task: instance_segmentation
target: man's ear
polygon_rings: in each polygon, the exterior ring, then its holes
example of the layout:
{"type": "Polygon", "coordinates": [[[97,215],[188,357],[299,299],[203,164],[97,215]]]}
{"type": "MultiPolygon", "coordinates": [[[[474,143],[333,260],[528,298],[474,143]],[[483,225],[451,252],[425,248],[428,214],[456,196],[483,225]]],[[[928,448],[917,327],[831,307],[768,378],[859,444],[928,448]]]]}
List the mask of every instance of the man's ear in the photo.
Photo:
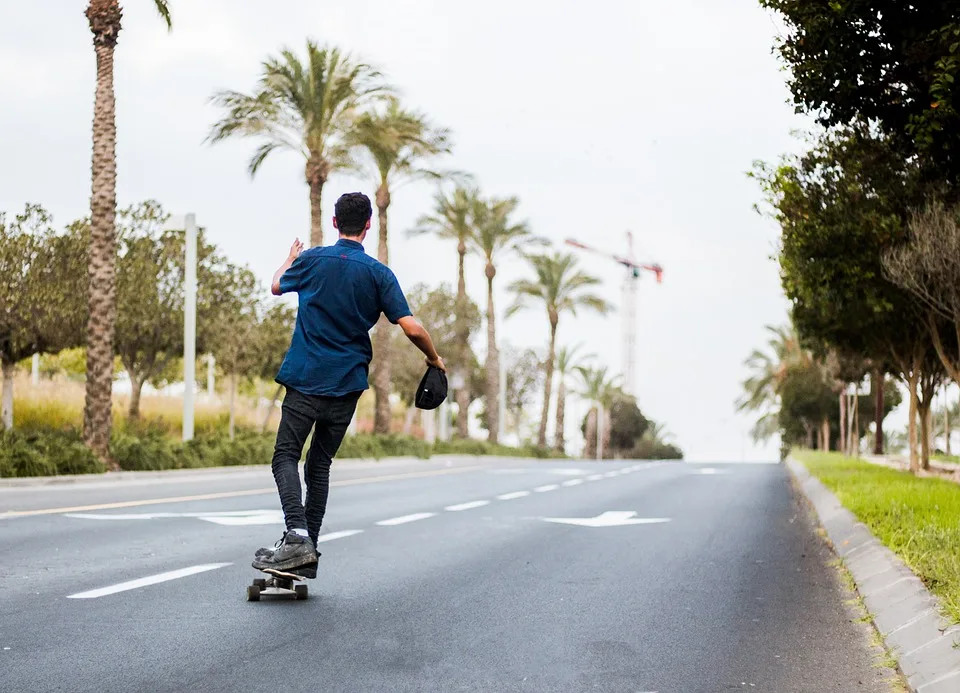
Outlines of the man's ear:
{"type": "Polygon", "coordinates": [[[364,229],[365,231],[369,231],[371,228],[371,224],[372,220],[370,219],[369,218],[365,225],[364,229]]]}
{"type": "Polygon", "coordinates": [[[336,229],[338,229],[337,219],[335,215],[333,218],[333,227],[336,229]]]}

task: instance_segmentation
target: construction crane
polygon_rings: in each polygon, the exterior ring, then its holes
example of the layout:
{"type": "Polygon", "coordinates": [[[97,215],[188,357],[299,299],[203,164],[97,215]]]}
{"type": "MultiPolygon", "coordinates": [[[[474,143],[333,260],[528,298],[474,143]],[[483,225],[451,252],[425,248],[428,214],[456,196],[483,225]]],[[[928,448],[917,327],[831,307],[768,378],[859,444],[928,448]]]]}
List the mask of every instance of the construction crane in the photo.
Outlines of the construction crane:
{"type": "Polygon", "coordinates": [[[658,264],[637,262],[634,253],[632,232],[627,231],[628,250],[625,257],[596,249],[572,239],[565,241],[569,245],[611,259],[625,268],[626,273],[622,287],[622,303],[621,307],[622,327],[622,366],[623,388],[626,394],[635,396],[636,368],[637,302],[637,295],[640,276],[643,271],[654,273],[658,284],[662,283],[664,269],[658,264]]]}

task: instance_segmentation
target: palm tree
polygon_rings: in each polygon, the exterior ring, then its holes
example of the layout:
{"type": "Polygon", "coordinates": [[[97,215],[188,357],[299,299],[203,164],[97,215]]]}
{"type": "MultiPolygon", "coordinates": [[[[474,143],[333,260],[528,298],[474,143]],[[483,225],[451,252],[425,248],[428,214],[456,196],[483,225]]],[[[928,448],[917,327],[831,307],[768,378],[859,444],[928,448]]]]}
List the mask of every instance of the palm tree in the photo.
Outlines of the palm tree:
{"type": "MultiPolygon", "coordinates": [[[[375,167],[378,186],[376,193],[379,227],[378,259],[384,264],[389,264],[388,234],[388,211],[391,201],[391,191],[402,183],[422,178],[439,178],[442,174],[421,165],[424,160],[450,153],[451,149],[448,130],[440,128],[433,128],[422,114],[402,109],[398,99],[390,97],[383,112],[365,113],[358,118],[348,138],[349,143],[366,150],[375,167]]],[[[373,381],[376,398],[374,433],[389,434],[391,421],[389,397],[391,385],[389,323],[382,318],[375,333],[375,349],[378,355],[373,381]]]]}
{"type": "Polygon", "coordinates": [[[473,229],[469,239],[473,251],[485,261],[485,272],[488,292],[487,319],[486,400],[488,431],[488,440],[493,443],[499,442],[499,396],[500,378],[499,353],[496,341],[496,319],[493,286],[497,270],[496,266],[502,254],[510,250],[516,250],[522,243],[539,242],[532,235],[526,222],[514,222],[512,218],[520,202],[514,197],[501,199],[495,198],[488,201],[475,197],[472,206],[473,229]]]}
{"type": "Polygon", "coordinates": [[[658,422],[650,422],[649,426],[645,432],[643,438],[652,442],[660,444],[666,444],[673,438],[673,434],[667,429],[666,424],[658,422]]]}
{"type": "Polygon", "coordinates": [[[255,152],[248,166],[250,175],[254,176],[266,158],[275,150],[290,150],[300,153],[306,161],[305,178],[309,188],[311,215],[310,242],[312,246],[323,245],[321,202],[323,187],[333,172],[354,167],[348,135],[362,108],[378,97],[390,94],[392,90],[383,83],[381,73],[365,63],[357,62],[334,46],[319,47],[313,40],[307,40],[306,62],[288,49],[282,50],[279,58],[269,57],[262,65],[260,79],[252,95],[227,90],[216,92],[211,102],[227,112],[213,127],[207,140],[216,142],[235,136],[260,138],[265,140],[255,152]]]}
{"type": "MultiPolygon", "coordinates": [[[[118,0],[90,0],[85,13],[93,36],[97,65],[97,74],[93,123],[91,221],[91,230],[88,265],[89,280],[87,338],[87,372],[84,415],[84,441],[102,460],[108,458],[112,424],[112,389],[116,308],[116,132],[114,75],[114,52],[122,25],[122,10],[118,0]]],[[[154,0],[154,5],[169,29],[172,25],[168,0],[154,0]]]]}
{"type": "Polygon", "coordinates": [[[600,284],[600,280],[577,269],[577,259],[571,254],[555,252],[551,254],[527,256],[535,275],[534,280],[522,279],[513,283],[509,289],[516,295],[515,302],[507,314],[511,315],[524,308],[530,299],[540,302],[546,308],[550,329],[549,349],[545,370],[544,398],[537,445],[546,447],[546,431],[552,387],[558,323],[561,314],[568,313],[575,316],[579,308],[586,308],[604,314],[609,310],[609,305],[604,299],[586,290],[600,284]]]}
{"type": "MultiPolygon", "coordinates": [[[[611,394],[616,388],[617,378],[609,375],[609,370],[607,366],[592,368],[581,366],[574,369],[579,373],[581,380],[580,396],[593,405],[587,415],[585,431],[585,457],[594,457],[602,460],[603,450],[604,431],[598,430],[599,418],[611,394]]],[[[604,429],[608,428],[604,422],[604,429]]]]}
{"type": "Polygon", "coordinates": [[[592,356],[584,356],[580,355],[581,344],[571,347],[563,347],[558,350],[556,360],[556,372],[559,378],[557,393],[556,418],[555,449],[559,452],[563,452],[565,448],[564,430],[565,424],[566,379],[574,369],[578,368],[581,363],[592,356]]]}
{"type": "MultiPolygon", "coordinates": [[[[477,190],[458,186],[449,195],[441,190],[437,192],[434,198],[434,212],[419,217],[416,227],[408,232],[408,236],[431,234],[442,240],[452,240],[457,243],[458,261],[458,283],[456,305],[456,320],[455,331],[458,350],[456,357],[456,364],[465,364],[469,361],[468,328],[466,320],[468,301],[465,283],[465,258],[473,228],[473,213],[475,201],[479,195],[477,190]]],[[[470,394],[466,388],[459,388],[455,394],[457,404],[460,411],[466,412],[470,399],[470,394]]],[[[464,416],[457,417],[458,435],[463,438],[467,437],[468,418],[464,416]]]]}
{"type": "Polygon", "coordinates": [[[772,335],[767,342],[768,350],[754,350],[744,363],[751,373],[742,383],[744,392],[737,402],[738,411],[756,411],[762,414],[753,427],[752,436],[756,442],[768,441],[778,430],[779,389],[791,367],[810,364],[812,356],[800,346],[799,337],[793,325],[776,327],[766,326],[767,331],[772,335]]]}

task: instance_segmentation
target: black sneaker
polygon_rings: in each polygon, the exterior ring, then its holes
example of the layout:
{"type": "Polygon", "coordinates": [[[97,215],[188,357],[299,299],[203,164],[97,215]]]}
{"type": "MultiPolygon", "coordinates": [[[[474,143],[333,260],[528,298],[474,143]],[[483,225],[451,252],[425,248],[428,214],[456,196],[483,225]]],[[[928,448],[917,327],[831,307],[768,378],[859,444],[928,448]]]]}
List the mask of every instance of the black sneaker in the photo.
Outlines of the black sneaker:
{"type": "Polygon", "coordinates": [[[269,553],[262,553],[264,549],[258,551],[258,555],[251,565],[258,570],[272,569],[282,571],[288,571],[318,563],[318,555],[312,541],[308,538],[302,537],[287,530],[277,548],[269,553]]]}
{"type": "MultiPolygon", "coordinates": [[[[299,577],[309,579],[315,579],[317,574],[317,564],[316,563],[293,569],[286,572],[299,577]]],[[[271,548],[264,547],[257,550],[255,557],[258,559],[262,559],[268,556],[272,556],[277,547],[271,548]]],[[[282,543],[282,539],[278,544],[282,543]]],[[[318,557],[320,556],[318,551],[318,557]]]]}

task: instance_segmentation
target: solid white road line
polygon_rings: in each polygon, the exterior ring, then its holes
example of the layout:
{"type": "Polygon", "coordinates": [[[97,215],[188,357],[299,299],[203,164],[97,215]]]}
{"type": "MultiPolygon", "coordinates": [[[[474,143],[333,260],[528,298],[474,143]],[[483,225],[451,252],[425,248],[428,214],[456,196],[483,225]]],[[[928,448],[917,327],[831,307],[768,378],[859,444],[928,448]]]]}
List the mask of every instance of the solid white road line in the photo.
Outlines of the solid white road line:
{"type": "Polygon", "coordinates": [[[364,530],[343,530],[341,531],[333,532],[319,536],[316,543],[321,543],[356,535],[362,533],[364,530]]]}
{"type": "Polygon", "coordinates": [[[195,574],[209,571],[231,565],[231,563],[218,563],[212,564],[199,565],[142,578],[90,591],[69,595],[69,599],[85,599],[96,598],[108,595],[185,577],[195,574]]]}
{"type": "Polygon", "coordinates": [[[604,478],[604,474],[594,474],[587,477],[586,478],[587,481],[594,481],[601,480],[604,478]]]}
{"type": "Polygon", "coordinates": [[[535,488],[534,491],[538,493],[548,492],[551,491],[556,490],[560,487],[556,484],[549,484],[551,485],[546,485],[535,488]]]}
{"type": "Polygon", "coordinates": [[[426,519],[435,516],[437,513],[418,513],[409,515],[393,518],[377,522],[377,526],[394,526],[426,519]]]}
{"type": "Polygon", "coordinates": [[[456,505],[447,506],[444,510],[454,512],[469,510],[487,505],[491,502],[487,500],[479,500],[477,501],[468,502],[456,505]]]}
{"type": "Polygon", "coordinates": [[[583,479],[573,479],[562,482],[562,486],[569,487],[579,485],[584,483],[583,479]]]}
{"type": "Polygon", "coordinates": [[[524,497],[531,495],[529,491],[519,491],[503,494],[496,497],[499,500],[507,501],[524,497]]]}

